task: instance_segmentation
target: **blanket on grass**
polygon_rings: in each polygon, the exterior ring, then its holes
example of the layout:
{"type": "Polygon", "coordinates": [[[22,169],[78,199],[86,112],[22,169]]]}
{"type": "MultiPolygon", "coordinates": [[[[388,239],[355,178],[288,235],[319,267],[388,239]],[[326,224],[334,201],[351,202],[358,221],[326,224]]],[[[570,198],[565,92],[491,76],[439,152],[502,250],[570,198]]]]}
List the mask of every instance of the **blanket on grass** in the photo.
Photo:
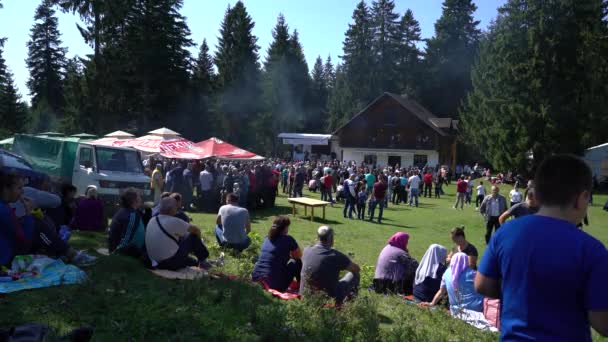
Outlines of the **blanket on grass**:
{"type": "MultiPolygon", "coordinates": [[[[62,260],[58,259],[49,259],[48,262],[42,263],[44,267],[39,268],[30,275],[11,281],[6,281],[0,282],[0,293],[5,294],[25,290],[72,284],[76,284],[84,282],[87,278],[86,273],[75,266],[64,264],[62,260]]],[[[41,260],[41,258],[35,258],[35,260],[41,260]]]]}

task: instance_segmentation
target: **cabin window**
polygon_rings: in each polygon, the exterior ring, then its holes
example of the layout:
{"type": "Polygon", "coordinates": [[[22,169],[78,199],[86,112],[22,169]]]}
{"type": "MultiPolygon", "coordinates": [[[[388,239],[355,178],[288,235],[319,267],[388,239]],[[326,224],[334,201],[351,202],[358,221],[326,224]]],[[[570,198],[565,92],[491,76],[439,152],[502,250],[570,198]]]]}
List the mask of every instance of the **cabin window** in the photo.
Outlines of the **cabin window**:
{"type": "Polygon", "coordinates": [[[371,155],[364,155],[364,163],[367,165],[376,165],[377,161],[377,156],[375,155],[369,154],[371,155]]]}
{"type": "Polygon", "coordinates": [[[421,168],[425,167],[427,164],[428,160],[428,156],[426,155],[414,155],[414,166],[421,168]]]}
{"type": "Polygon", "coordinates": [[[92,149],[90,148],[82,148],[80,149],[79,158],[79,165],[82,167],[87,168],[91,168],[93,165],[93,158],[92,149]]]}

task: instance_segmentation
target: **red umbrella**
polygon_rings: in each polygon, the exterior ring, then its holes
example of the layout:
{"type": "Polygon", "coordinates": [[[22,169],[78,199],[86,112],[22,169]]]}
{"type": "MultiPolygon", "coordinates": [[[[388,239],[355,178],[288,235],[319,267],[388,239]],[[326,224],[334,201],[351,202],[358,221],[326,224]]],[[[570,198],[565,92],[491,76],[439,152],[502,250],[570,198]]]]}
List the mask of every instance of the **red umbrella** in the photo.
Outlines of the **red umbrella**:
{"type": "Polygon", "coordinates": [[[220,159],[254,160],[260,160],[264,158],[253,153],[223,141],[217,138],[213,137],[211,138],[194,144],[195,149],[199,151],[199,153],[205,156],[204,158],[214,157],[220,159]]]}
{"type": "Polygon", "coordinates": [[[105,138],[100,139],[90,142],[91,144],[107,146],[122,147],[131,147],[142,152],[153,153],[157,153],[167,158],[182,159],[200,159],[204,158],[194,146],[193,142],[182,138],[169,138],[169,139],[157,136],[149,135],[134,139],[127,139],[105,138]]]}

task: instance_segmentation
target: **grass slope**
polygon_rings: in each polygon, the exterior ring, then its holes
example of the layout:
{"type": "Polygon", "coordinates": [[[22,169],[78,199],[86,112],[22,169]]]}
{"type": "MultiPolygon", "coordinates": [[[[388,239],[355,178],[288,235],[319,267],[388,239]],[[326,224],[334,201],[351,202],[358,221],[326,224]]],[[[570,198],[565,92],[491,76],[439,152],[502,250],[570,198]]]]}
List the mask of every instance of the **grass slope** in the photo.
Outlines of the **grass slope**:
{"type": "MultiPolygon", "coordinates": [[[[4,327],[33,321],[47,324],[63,332],[78,326],[87,325],[95,328],[96,341],[121,340],[221,340],[256,341],[291,340],[408,341],[494,341],[498,335],[478,331],[462,322],[452,319],[440,310],[421,310],[394,297],[386,297],[362,291],[358,299],[340,311],[323,307],[324,298],[316,298],[286,302],[273,299],[258,286],[244,282],[219,279],[204,279],[196,281],[171,281],[154,276],[136,261],[124,257],[113,256],[101,258],[98,264],[87,270],[91,281],[81,285],[28,291],[0,297],[0,326],[4,327]]],[[[483,253],[485,230],[481,216],[471,206],[462,211],[452,209],[454,186],[447,188],[448,194],[440,199],[421,199],[420,208],[391,205],[386,211],[383,225],[342,218],[342,206],[328,207],[325,221],[318,219],[312,224],[309,217],[296,216],[289,231],[303,247],[314,242],[316,228],[321,224],[329,224],[336,229],[336,248],[346,253],[352,253],[354,260],[365,266],[362,278],[363,286],[368,286],[373,276],[373,268],[378,254],[392,233],[405,230],[411,234],[409,249],[418,260],[432,242],[450,246],[449,230],[455,225],[464,225],[470,241],[483,253]]],[[[274,215],[291,213],[291,208],[282,195],[274,209],[252,213],[254,246],[238,257],[229,254],[223,272],[245,276],[250,274],[254,257],[274,215]]],[[[596,204],[590,210],[588,232],[608,244],[608,232],[602,228],[608,221],[600,205],[606,201],[607,196],[595,196],[596,204]]],[[[194,223],[203,228],[205,240],[214,258],[220,253],[213,234],[215,214],[193,214],[194,223]]],[[[80,233],[74,235],[72,243],[80,248],[93,249],[105,246],[105,235],[80,233]]],[[[303,215],[303,209],[299,208],[298,215],[303,215]]],[[[606,341],[595,335],[597,341],[606,341]]],[[[307,194],[315,198],[319,194],[307,194]]]]}

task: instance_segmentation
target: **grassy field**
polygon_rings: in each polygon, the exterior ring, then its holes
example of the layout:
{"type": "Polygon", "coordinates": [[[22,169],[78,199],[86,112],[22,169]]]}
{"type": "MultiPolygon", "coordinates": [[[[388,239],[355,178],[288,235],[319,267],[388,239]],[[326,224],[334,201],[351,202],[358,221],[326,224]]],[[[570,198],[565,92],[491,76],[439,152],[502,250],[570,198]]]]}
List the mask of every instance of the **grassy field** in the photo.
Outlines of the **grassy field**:
{"type": "MultiPolygon", "coordinates": [[[[498,339],[496,334],[479,331],[462,322],[452,319],[440,310],[425,310],[406,304],[398,298],[376,295],[363,290],[357,300],[348,304],[340,311],[323,307],[324,298],[310,298],[299,301],[280,301],[273,299],[258,286],[245,282],[220,279],[205,279],[194,281],[170,281],[154,276],[136,261],[117,256],[101,257],[97,265],[87,269],[90,281],[83,285],[28,291],[0,297],[0,328],[27,322],[42,322],[62,332],[78,326],[94,327],[96,341],[121,340],[147,341],[194,340],[282,341],[288,340],[413,341],[490,341],[498,339]]],[[[302,247],[314,243],[316,228],[321,224],[329,224],[336,229],[336,248],[346,253],[352,253],[354,260],[364,266],[362,284],[364,288],[370,284],[377,255],[394,232],[405,231],[411,235],[409,246],[411,254],[419,260],[430,243],[438,243],[451,247],[449,230],[456,225],[465,225],[468,240],[482,253],[485,247],[483,218],[470,205],[463,211],[452,209],[454,189],[452,185],[441,199],[421,199],[420,208],[389,205],[382,225],[343,218],[341,205],[327,208],[326,221],[317,219],[312,224],[301,207],[289,230],[302,247]]],[[[292,214],[285,197],[280,196],[274,209],[252,213],[253,243],[251,248],[240,256],[228,255],[222,272],[246,277],[250,274],[255,256],[275,214],[292,214]]],[[[586,231],[608,244],[608,214],[601,209],[608,196],[595,196],[595,204],[589,212],[590,225],[586,231]]],[[[213,235],[215,214],[192,214],[195,223],[204,229],[204,238],[214,259],[220,252],[213,235]]],[[[72,243],[78,247],[91,250],[105,246],[105,235],[84,233],[74,235],[72,243]]],[[[319,194],[306,194],[317,199],[319,194]]],[[[596,336],[597,341],[608,341],[596,336]]],[[[508,192],[506,185],[501,191],[508,192]]]]}

